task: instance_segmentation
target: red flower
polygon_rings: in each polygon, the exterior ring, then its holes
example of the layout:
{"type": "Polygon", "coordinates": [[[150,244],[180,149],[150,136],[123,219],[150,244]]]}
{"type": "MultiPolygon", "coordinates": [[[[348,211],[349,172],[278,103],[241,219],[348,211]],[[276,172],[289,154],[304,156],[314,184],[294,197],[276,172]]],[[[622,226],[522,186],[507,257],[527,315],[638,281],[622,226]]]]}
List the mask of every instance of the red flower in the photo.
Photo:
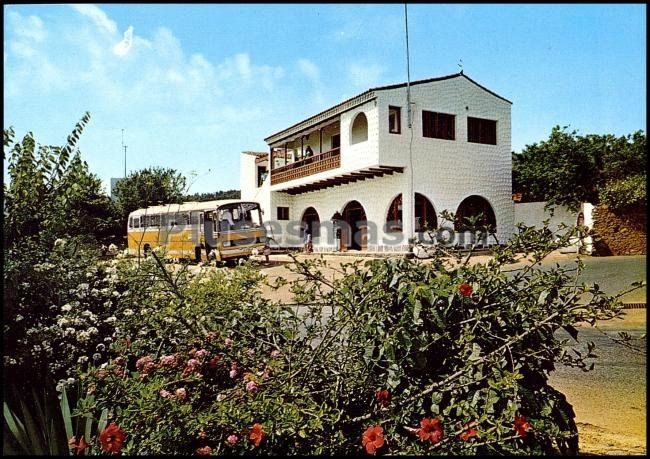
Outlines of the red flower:
{"type": "Polygon", "coordinates": [[[463,283],[458,286],[459,291],[462,296],[467,297],[471,295],[473,291],[473,290],[472,286],[466,283],[463,283]]]}
{"type": "Polygon", "coordinates": [[[196,455],[205,456],[210,455],[212,452],[212,448],[209,446],[205,446],[196,449],[196,455]]]}
{"type": "Polygon", "coordinates": [[[256,446],[254,447],[259,447],[260,444],[266,435],[267,434],[263,431],[263,427],[260,423],[255,423],[249,433],[249,440],[256,446]]]}
{"type": "Polygon", "coordinates": [[[387,390],[378,390],[376,393],[376,399],[378,404],[383,407],[387,407],[390,403],[390,400],[391,396],[389,391],[387,390]]]}
{"type": "Polygon", "coordinates": [[[90,447],[90,446],[85,440],[84,436],[81,436],[80,441],[79,439],[78,443],[75,436],[72,436],[69,441],[70,449],[72,449],[75,455],[82,455],[84,454],[84,450],[90,447]]]}
{"type": "Polygon", "coordinates": [[[124,440],[126,435],[124,431],[117,425],[114,423],[112,423],[102,431],[99,436],[101,445],[103,451],[108,453],[117,454],[121,451],[124,440]]]}
{"type": "Polygon", "coordinates": [[[476,424],[472,423],[465,423],[463,426],[464,431],[460,434],[459,435],[460,440],[465,441],[467,441],[473,437],[475,437],[478,435],[478,431],[475,429],[471,427],[476,424]]]}
{"type": "Polygon", "coordinates": [[[513,427],[516,432],[521,438],[526,438],[527,432],[531,430],[532,426],[529,424],[524,416],[515,416],[514,426],[513,427]]]}
{"type": "Polygon", "coordinates": [[[420,423],[421,428],[417,430],[417,434],[421,440],[425,441],[429,440],[434,444],[438,443],[443,437],[443,429],[439,418],[432,419],[424,418],[420,423]]]}
{"type": "Polygon", "coordinates": [[[367,453],[374,455],[378,449],[384,445],[383,430],[382,426],[370,426],[362,435],[362,443],[367,453]]]}

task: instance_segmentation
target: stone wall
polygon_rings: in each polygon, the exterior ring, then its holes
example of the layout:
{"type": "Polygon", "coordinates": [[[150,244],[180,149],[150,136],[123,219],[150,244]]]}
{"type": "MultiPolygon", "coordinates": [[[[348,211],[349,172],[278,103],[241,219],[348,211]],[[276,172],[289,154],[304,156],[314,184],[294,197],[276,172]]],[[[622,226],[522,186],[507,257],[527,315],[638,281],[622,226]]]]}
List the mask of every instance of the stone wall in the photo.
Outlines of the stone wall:
{"type": "Polygon", "coordinates": [[[594,208],[594,222],[593,231],[598,235],[594,239],[594,255],[604,256],[613,255],[639,255],[647,253],[647,215],[645,207],[636,207],[620,212],[611,211],[606,205],[600,205],[594,208]]]}

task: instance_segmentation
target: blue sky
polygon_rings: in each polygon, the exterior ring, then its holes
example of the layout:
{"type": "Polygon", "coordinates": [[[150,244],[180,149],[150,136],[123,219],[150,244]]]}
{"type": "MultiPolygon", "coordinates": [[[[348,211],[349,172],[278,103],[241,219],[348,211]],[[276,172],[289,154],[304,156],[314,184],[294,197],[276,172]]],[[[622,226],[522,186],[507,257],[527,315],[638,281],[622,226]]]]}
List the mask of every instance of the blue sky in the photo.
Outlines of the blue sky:
{"type": "MultiPolygon", "coordinates": [[[[19,138],[31,130],[42,144],[61,144],[85,110],[93,116],[81,139],[80,149],[91,170],[106,182],[123,174],[122,128],[127,148],[127,170],[132,171],[151,166],[176,168],[188,178],[191,193],[239,188],[239,153],[244,150],[267,151],[263,138],[371,87],[406,81],[404,22],[404,4],[349,4],[157,5],[100,4],[94,5],[4,5],[4,127],[13,126],[19,138]]],[[[457,73],[461,58],[466,75],[512,101],[512,143],[514,151],[547,138],[553,125],[569,125],[583,133],[628,134],[646,127],[646,4],[613,5],[595,4],[553,5],[409,4],[409,39],[412,80],[457,73]]]]}

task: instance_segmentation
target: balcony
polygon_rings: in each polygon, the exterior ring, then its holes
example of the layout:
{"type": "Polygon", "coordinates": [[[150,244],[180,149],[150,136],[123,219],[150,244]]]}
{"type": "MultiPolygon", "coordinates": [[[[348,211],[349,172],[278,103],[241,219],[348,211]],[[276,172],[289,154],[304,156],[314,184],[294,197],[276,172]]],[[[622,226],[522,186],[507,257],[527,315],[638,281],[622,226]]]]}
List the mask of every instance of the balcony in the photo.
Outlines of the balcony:
{"type": "Polygon", "coordinates": [[[313,175],[325,171],[340,167],[340,148],[335,148],[328,151],[296,161],[281,167],[276,168],[271,170],[271,185],[275,185],[281,183],[313,175]]]}

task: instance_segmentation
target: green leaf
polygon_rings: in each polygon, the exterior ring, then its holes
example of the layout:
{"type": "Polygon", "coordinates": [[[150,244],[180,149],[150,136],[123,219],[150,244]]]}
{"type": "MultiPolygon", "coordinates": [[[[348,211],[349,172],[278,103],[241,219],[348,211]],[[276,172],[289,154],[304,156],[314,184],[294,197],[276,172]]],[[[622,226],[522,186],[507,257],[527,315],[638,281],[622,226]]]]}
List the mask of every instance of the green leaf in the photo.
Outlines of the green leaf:
{"type": "Polygon", "coordinates": [[[61,412],[63,419],[65,430],[66,437],[69,439],[74,436],[74,432],[72,426],[72,417],[71,415],[65,387],[63,387],[60,402],[61,412]]]}
{"type": "Polygon", "coordinates": [[[3,402],[3,408],[4,418],[7,425],[10,431],[14,437],[23,449],[25,454],[29,454],[30,450],[28,446],[30,443],[26,434],[25,429],[21,422],[14,416],[6,402],[3,402]]]}

